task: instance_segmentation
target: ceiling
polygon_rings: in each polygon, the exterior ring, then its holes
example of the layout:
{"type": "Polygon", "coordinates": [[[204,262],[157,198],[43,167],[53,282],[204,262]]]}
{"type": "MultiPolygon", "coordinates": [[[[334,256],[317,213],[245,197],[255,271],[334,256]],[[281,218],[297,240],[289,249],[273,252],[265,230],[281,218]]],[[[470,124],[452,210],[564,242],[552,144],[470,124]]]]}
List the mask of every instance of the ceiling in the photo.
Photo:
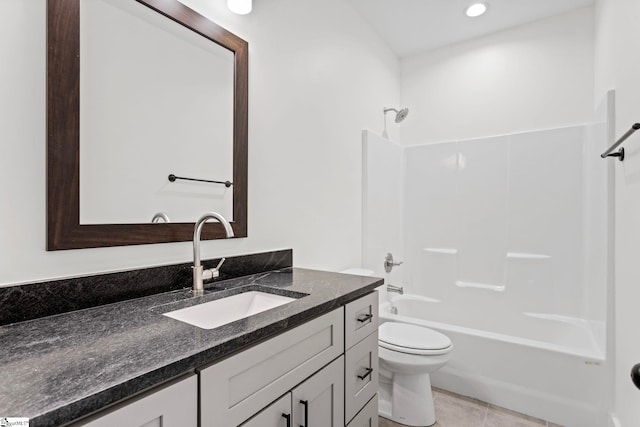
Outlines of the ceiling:
{"type": "Polygon", "coordinates": [[[582,7],[592,4],[595,0],[487,0],[483,2],[488,5],[488,10],[483,16],[476,18],[468,18],[465,14],[466,9],[475,0],[348,0],[356,10],[391,47],[399,57],[405,57],[429,50],[470,39],[582,7]]]}

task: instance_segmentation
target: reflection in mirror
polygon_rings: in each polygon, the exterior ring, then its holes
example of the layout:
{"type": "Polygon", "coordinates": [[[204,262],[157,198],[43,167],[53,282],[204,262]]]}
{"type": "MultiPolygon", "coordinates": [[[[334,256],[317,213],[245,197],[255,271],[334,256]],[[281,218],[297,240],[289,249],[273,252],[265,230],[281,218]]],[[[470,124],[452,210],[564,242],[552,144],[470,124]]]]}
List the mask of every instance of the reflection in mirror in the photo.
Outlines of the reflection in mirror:
{"type": "Polygon", "coordinates": [[[82,0],[80,8],[80,224],[125,223],[140,223],[151,220],[154,212],[163,211],[175,222],[191,222],[204,212],[217,211],[230,221],[233,217],[232,201],[233,187],[194,181],[178,180],[173,183],[168,180],[168,174],[211,180],[231,180],[233,172],[233,82],[234,54],[135,1],[127,0],[82,0]]]}
{"type": "MultiPolygon", "coordinates": [[[[195,219],[204,212],[214,210],[231,219],[235,237],[247,237],[247,168],[248,46],[246,42],[176,0],[47,0],[47,250],[53,250],[181,241],[192,240],[195,219]],[[233,182],[231,186],[184,180],[169,182],[169,174],[200,179],[233,182]],[[153,223],[156,213],[165,215],[153,223]]],[[[222,224],[210,222],[203,228],[202,239],[226,238],[222,224]]]]}

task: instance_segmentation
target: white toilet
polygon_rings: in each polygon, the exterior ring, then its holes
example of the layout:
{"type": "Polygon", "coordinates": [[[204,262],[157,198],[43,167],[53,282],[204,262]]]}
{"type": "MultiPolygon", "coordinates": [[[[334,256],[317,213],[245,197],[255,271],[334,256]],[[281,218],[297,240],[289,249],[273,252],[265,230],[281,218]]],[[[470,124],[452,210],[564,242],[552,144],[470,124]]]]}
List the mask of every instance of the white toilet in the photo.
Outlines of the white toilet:
{"type": "MultiPolygon", "coordinates": [[[[395,422],[410,426],[432,426],[436,421],[429,374],[439,369],[449,361],[453,346],[451,341],[446,335],[422,326],[397,322],[385,322],[380,325],[378,330],[379,370],[379,415],[395,422]]],[[[341,273],[369,276],[373,275],[374,271],[361,268],[349,268],[341,273]]]]}
{"type": "Polygon", "coordinates": [[[379,326],[379,362],[380,366],[379,377],[380,388],[379,397],[379,415],[395,422],[411,426],[431,426],[436,422],[429,374],[444,366],[450,360],[450,353],[453,347],[451,340],[445,335],[425,327],[397,322],[386,322],[379,326]]]}

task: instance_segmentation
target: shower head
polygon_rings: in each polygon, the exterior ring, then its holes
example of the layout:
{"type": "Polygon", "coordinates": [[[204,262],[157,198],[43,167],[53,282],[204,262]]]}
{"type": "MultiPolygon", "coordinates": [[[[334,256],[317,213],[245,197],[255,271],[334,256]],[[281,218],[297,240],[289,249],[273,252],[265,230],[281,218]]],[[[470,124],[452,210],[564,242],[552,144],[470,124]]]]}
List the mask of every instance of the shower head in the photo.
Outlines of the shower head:
{"type": "Polygon", "coordinates": [[[402,122],[407,116],[409,112],[409,108],[404,108],[400,110],[398,110],[394,108],[384,108],[383,112],[384,110],[385,116],[388,111],[392,111],[396,112],[395,122],[398,123],[402,122]]]}

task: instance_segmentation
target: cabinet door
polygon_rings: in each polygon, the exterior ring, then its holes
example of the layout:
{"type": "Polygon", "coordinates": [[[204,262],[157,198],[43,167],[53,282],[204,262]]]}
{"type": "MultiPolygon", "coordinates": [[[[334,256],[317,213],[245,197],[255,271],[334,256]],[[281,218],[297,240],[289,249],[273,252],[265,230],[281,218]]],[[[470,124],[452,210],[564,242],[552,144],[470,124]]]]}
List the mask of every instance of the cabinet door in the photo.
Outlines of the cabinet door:
{"type": "Polygon", "coordinates": [[[287,393],[278,400],[241,425],[241,427],[293,427],[292,421],[291,404],[291,393],[287,393]]]}
{"type": "Polygon", "coordinates": [[[348,422],[362,409],[378,391],[378,336],[377,330],[355,345],[346,352],[345,361],[345,394],[346,398],[345,405],[345,421],[348,422]]]}
{"type": "Polygon", "coordinates": [[[96,416],[90,420],[76,424],[73,426],[94,427],[110,427],[115,426],[138,427],[197,427],[197,385],[197,377],[194,375],[177,383],[123,403],[114,408],[96,416]]]}
{"type": "Polygon", "coordinates": [[[378,427],[379,423],[378,408],[378,395],[376,394],[358,414],[351,421],[348,425],[348,427],[378,427]]]}
{"type": "Polygon", "coordinates": [[[340,357],[305,381],[292,391],[292,405],[294,417],[294,427],[344,427],[344,356],[340,357]]]}

